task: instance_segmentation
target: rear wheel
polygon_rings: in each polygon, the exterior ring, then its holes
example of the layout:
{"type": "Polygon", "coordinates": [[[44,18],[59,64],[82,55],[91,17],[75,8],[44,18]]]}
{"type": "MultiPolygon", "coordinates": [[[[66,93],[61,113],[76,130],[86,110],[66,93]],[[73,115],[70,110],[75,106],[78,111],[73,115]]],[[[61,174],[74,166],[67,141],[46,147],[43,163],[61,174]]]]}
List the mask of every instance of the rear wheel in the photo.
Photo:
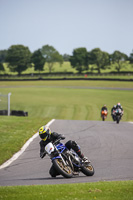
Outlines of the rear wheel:
{"type": "Polygon", "coordinates": [[[71,178],[73,175],[72,170],[69,165],[64,165],[63,161],[59,158],[58,159],[54,159],[53,162],[53,164],[55,168],[59,173],[60,174],[66,178],[71,178]]]}
{"type": "Polygon", "coordinates": [[[92,165],[90,164],[86,165],[88,166],[82,166],[81,169],[82,173],[83,173],[87,176],[93,176],[94,174],[94,169],[92,165]]]}

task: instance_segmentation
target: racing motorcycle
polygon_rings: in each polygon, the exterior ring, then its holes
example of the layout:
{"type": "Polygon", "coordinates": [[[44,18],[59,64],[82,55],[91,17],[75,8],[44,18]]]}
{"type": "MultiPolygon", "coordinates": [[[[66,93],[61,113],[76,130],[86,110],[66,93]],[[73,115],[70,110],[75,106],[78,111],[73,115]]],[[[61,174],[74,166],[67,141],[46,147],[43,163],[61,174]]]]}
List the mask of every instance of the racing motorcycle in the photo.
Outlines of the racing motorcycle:
{"type": "MultiPolygon", "coordinates": [[[[62,139],[59,139],[53,143],[51,143],[51,142],[46,145],[45,148],[46,153],[48,154],[53,164],[53,166],[57,172],[58,175],[61,175],[66,178],[70,178],[76,175],[79,175],[80,171],[81,172],[87,176],[93,176],[94,174],[94,169],[89,160],[87,163],[82,161],[76,153],[72,150],[68,150],[64,144],[59,141],[62,139]]],[[[53,175],[53,177],[56,177],[56,175],[53,175]]]]}
{"type": "Polygon", "coordinates": [[[114,121],[116,121],[117,125],[120,121],[122,116],[122,110],[121,109],[117,109],[113,112],[114,117],[114,121]]]}
{"type": "Polygon", "coordinates": [[[101,117],[104,122],[107,117],[107,113],[108,114],[107,110],[102,110],[101,113],[101,117]]]}

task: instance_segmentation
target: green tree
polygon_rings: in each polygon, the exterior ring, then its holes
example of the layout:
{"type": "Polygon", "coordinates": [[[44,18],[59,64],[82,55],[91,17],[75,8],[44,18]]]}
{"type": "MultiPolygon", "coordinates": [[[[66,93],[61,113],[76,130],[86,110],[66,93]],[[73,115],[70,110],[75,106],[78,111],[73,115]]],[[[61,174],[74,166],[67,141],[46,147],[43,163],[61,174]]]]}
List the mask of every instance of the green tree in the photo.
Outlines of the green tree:
{"type": "Polygon", "coordinates": [[[118,72],[120,71],[122,67],[124,67],[125,62],[128,58],[126,54],[122,53],[119,51],[114,51],[113,55],[112,53],[111,56],[111,60],[114,65],[115,63],[115,67],[118,72]]]}
{"type": "Polygon", "coordinates": [[[89,64],[96,64],[98,72],[99,74],[101,71],[101,69],[105,69],[110,63],[110,57],[108,53],[100,50],[99,48],[96,48],[91,51],[89,52],[88,53],[89,64]]]}
{"type": "Polygon", "coordinates": [[[54,65],[54,63],[58,62],[60,65],[63,63],[63,59],[62,55],[60,55],[58,51],[52,46],[46,45],[44,45],[41,49],[42,56],[43,56],[48,64],[50,74],[52,71],[52,69],[54,65]]]}
{"type": "Polygon", "coordinates": [[[63,60],[65,61],[69,61],[70,57],[70,55],[66,54],[63,55],[63,60]]]}
{"type": "Polygon", "coordinates": [[[0,50],[0,71],[5,71],[3,64],[5,61],[7,53],[7,50],[0,50]]]}
{"type": "Polygon", "coordinates": [[[7,50],[0,50],[0,63],[6,62],[5,61],[7,53],[7,50]]]}
{"type": "Polygon", "coordinates": [[[0,63],[0,71],[5,71],[3,64],[4,63],[0,63]]]}
{"type": "Polygon", "coordinates": [[[78,48],[73,50],[73,55],[69,57],[71,58],[69,59],[72,67],[76,69],[79,73],[82,73],[82,71],[87,70],[88,70],[88,53],[86,49],[87,48],[78,48]]]}
{"type": "Polygon", "coordinates": [[[30,63],[31,63],[31,53],[28,47],[26,47],[22,45],[13,45],[8,49],[6,59],[7,63],[8,61],[8,66],[11,71],[14,72],[18,72],[19,75],[28,68],[30,63]]]}
{"type": "Polygon", "coordinates": [[[34,64],[34,67],[35,71],[38,70],[40,71],[38,72],[43,71],[44,66],[45,62],[45,59],[42,55],[40,50],[41,49],[37,50],[32,54],[31,60],[34,64]]]}
{"type": "Polygon", "coordinates": [[[129,57],[129,60],[132,65],[133,61],[133,49],[132,52],[129,57]]]}

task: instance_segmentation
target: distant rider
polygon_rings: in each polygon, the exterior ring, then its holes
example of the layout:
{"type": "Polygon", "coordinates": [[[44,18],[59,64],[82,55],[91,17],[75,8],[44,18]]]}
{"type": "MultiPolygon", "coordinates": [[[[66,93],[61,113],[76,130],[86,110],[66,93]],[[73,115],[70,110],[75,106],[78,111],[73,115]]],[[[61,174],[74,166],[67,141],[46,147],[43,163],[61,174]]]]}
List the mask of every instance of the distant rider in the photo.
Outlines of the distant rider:
{"type": "Polygon", "coordinates": [[[102,111],[106,110],[108,112],[107,106],[105,105],[101,108],[101,112],[102,111]]]}
{"type": "Polygon", "coordinates": [[[111,115],[113,119],[113,121],[115,121],[115,117],[116,105],[114,105],[111,110],[111,115]]]}
{"type": "MultiPolygon", "coordinates": [[[[41,139],[40,144],[40,157],[43,158],[46,154],[45,150],[45,146],[50,142],[54,142],[58,139],[63,139],[61,140],[65,139],[64,135],[59,134],[55,132],[51,132],[50,128],[46,126],[42,126],[41,128],[40,126],[39,132],[38,130],[39,134],[39,135],[41,139]]],[[[88,162],[88,159],[85,157],[84,156],[81,152],[80,148],[76,142],[71,140],[69,140],[69,141],[65,143],[65,145],[69,150],[72,149],[73,149],[82,160],[82,162],[88,162]]],[[[53,166],[53,164],[49,172],[52,177],[54,177],[60,174],[57,174],[53,166]]]]}
{"type": "Polygon", "coordinates": [[[121,111],[121,118],[124,113],[124,111],[120,103],[117,103],[116,108],[116,109],[120,109],[121,111]]]}
{"type": "Polygon", "coordinates": [[[121,109],[123,112],[123,109],[120,103],[119,102],[116,106],[116,109],[121,109]]]}
{"type": "Polygon", "coordinates": [[[102,111],[105,111],[106,110],[108,114],[108,110],[106,105],[104,105],[101,109],[101,118],[102,116],[102,111]]]}

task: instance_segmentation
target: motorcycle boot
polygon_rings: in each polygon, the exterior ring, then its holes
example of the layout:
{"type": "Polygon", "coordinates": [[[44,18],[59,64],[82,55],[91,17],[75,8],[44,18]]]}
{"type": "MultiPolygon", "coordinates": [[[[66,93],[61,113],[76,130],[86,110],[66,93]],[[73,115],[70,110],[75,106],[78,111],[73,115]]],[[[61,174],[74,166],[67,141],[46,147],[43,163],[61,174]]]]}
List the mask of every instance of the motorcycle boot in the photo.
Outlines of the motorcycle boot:
{"type": "Polygon", "coordinates": [[[89,161],[87,157],[85,157],[82,159],[82,163],[90,163],[90,159],[89,161]]]}

